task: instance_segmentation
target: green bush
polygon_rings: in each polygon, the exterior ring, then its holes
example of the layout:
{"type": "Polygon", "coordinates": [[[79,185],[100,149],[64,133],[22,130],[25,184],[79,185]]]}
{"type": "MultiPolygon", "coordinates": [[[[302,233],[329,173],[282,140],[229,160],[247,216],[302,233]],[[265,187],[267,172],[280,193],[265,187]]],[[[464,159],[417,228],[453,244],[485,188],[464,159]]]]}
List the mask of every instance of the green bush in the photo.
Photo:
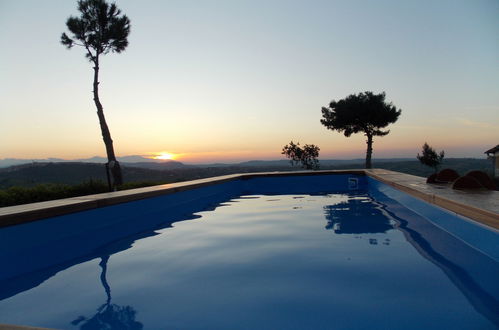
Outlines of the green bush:
{"type": "Polygon", "coordinates": [[[40,184],[33,187],[26,187],[14,186],[0,191],[0,207],[46,201],[50,200],[80,196],[101,193],[109,191],[107,184],[101,181],[90,180],[82,183],[74,185],[58,184],[40,184]]]}

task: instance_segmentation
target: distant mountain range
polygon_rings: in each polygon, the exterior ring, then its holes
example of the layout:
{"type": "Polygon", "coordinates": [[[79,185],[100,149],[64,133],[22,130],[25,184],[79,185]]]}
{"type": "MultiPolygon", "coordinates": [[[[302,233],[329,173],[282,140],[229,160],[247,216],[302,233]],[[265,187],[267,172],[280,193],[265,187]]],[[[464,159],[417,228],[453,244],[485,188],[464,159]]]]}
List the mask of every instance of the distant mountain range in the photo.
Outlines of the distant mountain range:
{"type": "MultiPolygon", "coordinates": [[[[72,163],[76,162],[93,163],[106,163],[108,158],[96,156],[89,158],[69,160],[58,158],[32,159],[22,159],[10,158],[0,159],[0,168],[31,163],[45,163],[49,162],[56,163],[72,163]]],[[[142,156],[134,155],[130,156],[118,157],[118,161],[126,163],[147,162],[155,163],[168,162],[154,159],[147,158],[142,156]]]]}
{"type": "MultiPolygon", "coordinates": [[[[160,160],[148,158],[138,155],[118,157],[118,160],[125,166],[129,166],[153,169],[182,168],[180,167],[231,167],[235,166],[248,167],[290,166],[290,161],[285,159],[279,160],[254,160],[237,163],[217,163],[195,164],[186,164],[172,160],[160,160]]],[[[96,163],[103,164],[107,162],[107,158],[98,156],[95,156],[90,158],[69,160],[58,158],[32,159],[22,159],[10,158],[0,159],[0,168],[3,168],[18,165],[37,163],[96,163]]],[[[328,159],[319,161],[322,166],[332,166],[348,164],[360,164],[364,162],[364,159],[357,159],[343,160],[328,159]]],[[[404,161],[415,160],[412,158],[388,158],[386,159],[374,159],[373,161],[385,162],[404,161]]]]}

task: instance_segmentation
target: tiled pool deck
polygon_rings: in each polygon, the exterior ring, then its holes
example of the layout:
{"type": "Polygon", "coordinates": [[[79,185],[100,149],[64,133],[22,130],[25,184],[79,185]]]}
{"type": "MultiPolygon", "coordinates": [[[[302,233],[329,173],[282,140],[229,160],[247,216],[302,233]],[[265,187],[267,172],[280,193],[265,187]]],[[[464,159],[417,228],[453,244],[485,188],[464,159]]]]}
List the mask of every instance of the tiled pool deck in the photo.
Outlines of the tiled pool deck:
{"type": "Polygon", "coordinates": [[[85,210],[182,191],[233,180],[256,177],[297,175],[338,174],[355,174],[366,175],[417,198],[464,216],[493,228],[499,229],[499,191],[466,191],[454,190],[447,184],[427,184],[425,178],[381,169],[372,169],[368,170],[357,170],[281,172],[272,172],[229,175],[190,181],[155,186],[116,192],[92,195],[71,198],[30,204],[0,208],[0,227],[8,226],[79,211],[85,210]]]}

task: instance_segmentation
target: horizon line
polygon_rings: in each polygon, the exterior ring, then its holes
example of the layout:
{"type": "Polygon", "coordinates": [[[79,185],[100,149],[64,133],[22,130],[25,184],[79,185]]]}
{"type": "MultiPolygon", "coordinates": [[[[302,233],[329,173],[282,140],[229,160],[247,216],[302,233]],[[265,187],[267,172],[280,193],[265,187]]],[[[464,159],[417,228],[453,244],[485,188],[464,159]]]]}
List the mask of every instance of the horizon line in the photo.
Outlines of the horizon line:
{"type": "MultiPolygon", "coordinates": [[[[157,159],[145,157],[141,155],[127,155],[125,156],[117,156],[118,161],[126,163],[133,163],[133,161],[124,161],[119,159],[121,158],[134,157],[141,158],[145,161],[155,163],[160,163],[177,162],[187,164],[228,164],[235,163],[233,164],[248,162],[255,162],[290,161],[288,158],[258,158],[242,160],[233,160],[191,161],[184,161],[173,159],[157,159]]],[[[99,158],[104,161],[108,159],[104,156],[90,156],[92,157],[80,158],[64,158],[56,157],[34,158],[14,158],[12,157],[0,158],[0,161],[24,161],[31,162],[44,161],[51,162],[49,161],[72,162],[88,162],[95,158],[99,158]]],[[[342,157],[337,158],[333,157],[329,158],[324,158],[318,157],[318,160],[326,161],[331,160],[345,161],[354,160],[365,160],[365,157],[354,157],[350,158],[342,157]]],[[[385,159],[412,159],[417,160],[417,157],[401,156],[393,156],[391,157],[372,157],[379,160],[385,159]]],[[[483,158],[472,156],[447,157],[444,159],[487,159],[486,154],[483,158]]],[[[139,158],[137,162],[140,162],[139,158]]]]}

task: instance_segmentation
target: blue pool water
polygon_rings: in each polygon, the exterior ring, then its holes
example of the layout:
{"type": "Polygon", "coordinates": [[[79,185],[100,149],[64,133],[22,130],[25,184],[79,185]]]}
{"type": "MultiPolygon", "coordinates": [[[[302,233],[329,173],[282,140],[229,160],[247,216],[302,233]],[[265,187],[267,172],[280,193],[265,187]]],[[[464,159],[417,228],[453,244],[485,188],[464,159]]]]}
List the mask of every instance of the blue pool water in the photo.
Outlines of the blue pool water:
{"type": "MultiPolygon", "coordinates": [[[[418,212],[390,197],[390,193],[364,177],[340,176],[315,176],[311,177],[259,178],[235,181],[166,196],[72,214],[0,230],[0,323],[18,324],[66,329],[496,329],[499,325],[499,263],[486,241],[482,251],[459,237],[460,224],[454,234],[442,229],[442,218],[453,217],[456,222],[468,220],[446,213],[434,221],[419,214],[427,212],[444,212],[427,208],[418,212]]],[[[478,227],[482,240],[498,239],[497,232],[478,227]]]]}

